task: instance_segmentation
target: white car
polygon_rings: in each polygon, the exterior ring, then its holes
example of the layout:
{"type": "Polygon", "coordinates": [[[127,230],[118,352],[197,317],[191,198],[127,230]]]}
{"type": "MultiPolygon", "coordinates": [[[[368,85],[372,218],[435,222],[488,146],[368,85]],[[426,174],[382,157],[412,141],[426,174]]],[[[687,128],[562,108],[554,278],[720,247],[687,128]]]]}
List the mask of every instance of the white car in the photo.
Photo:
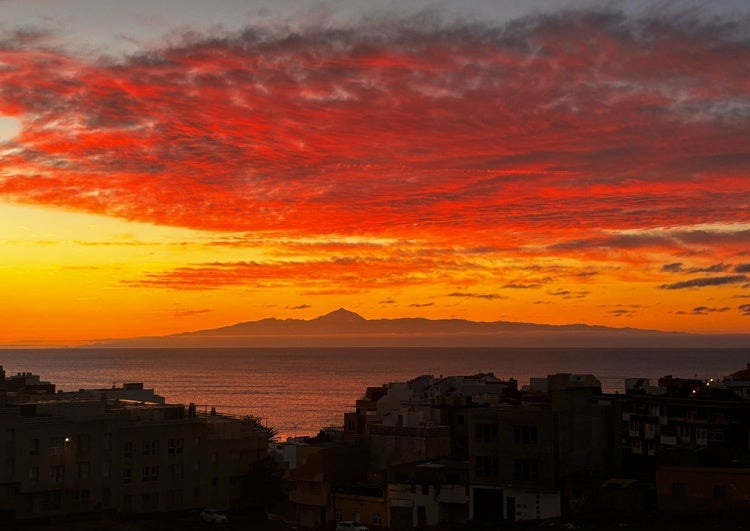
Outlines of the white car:
{"type": "Polygon", "coordinates": [[[351,521],[340,521],[336,527],[336,531],[369,531],[368,527],[364,525],[359,522],[351,521]]]}
{"type": "Polygon", "coordinates": [[[200,516],[201,520],[211,523],[220,524],[225,524],[229,521],[226,515],[222,513],[212,509],[205,509],[201,511],[200,516]]]}

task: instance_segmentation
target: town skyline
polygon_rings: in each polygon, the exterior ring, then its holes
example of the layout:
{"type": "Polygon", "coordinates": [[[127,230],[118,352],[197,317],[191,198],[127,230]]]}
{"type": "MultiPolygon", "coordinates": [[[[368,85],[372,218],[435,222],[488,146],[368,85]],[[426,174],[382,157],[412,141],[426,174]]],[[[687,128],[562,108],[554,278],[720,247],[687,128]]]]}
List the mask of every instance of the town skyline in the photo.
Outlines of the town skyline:
{"type": "Polygon", "coordinates": [[[750,328],[750,113],[748,6],[738,2],[648,4],[639,2],[471,2],[257,2],[186,2],[178,14],[164,2],[131,2],[111,9],[86,0],[29,3],[7,0],[0,4],[0,232],[0,288],[5,295],[0,347],[68,346],[114,337],[163,336],[269,318],[309,320],[342,306],[371,319],[423,318],[598,326],[710,334],[743,334],[750,328]]]}

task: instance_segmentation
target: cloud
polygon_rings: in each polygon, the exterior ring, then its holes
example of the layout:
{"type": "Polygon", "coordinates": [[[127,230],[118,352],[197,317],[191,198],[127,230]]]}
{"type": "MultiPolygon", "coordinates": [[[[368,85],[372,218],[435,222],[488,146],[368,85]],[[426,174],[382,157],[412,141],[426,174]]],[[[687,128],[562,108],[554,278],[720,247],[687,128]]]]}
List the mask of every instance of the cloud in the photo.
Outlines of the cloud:
{"type": "Polygon", "coordinates": [[[528,284],[516,283],[509,283],[502,286],[502,288],[507,289],[535,289],[540,287],[544,284],[540,283],[532,283],[528,284]]]}
{"type": "Polygon", "coordinates": [[[508,299],[509,297],[497,294],[485,293],[459,292],[453,292],[448,294],[449,297],[477,298],[482,299],[493,300],[508,299]]]}
{"type": "Polygon", "coordinates": [[[236,33],[190,34],[163,47],[108,61],[54,50],[41,35],[9,34],[0,45],[0,114],[23,117],[23,130],[15,140],[1,144],[0,197],[10,201],[91,212],[159,224],[222,231],[286,231],[297,234],[388,234],[409,237],[417,226],[425,238],[438,238],[447,228],[477,254],[530,241],[553,252],[606,246],[624,251],[650,246],[712,245],[709,233],[674,238],[651,234],[602,237],[599,231],[747,221],[747,175],[750,168],[750,103],[745,75],[750,52],[742,21],[727,22],[698,15],[678,17],[578,11],[530,17],[500,26],[431,19],[372,20],[345,27],[250,27],[236,33]]]}
{"type": "Polygon", "coordinates": [[[742,313],[745,316],[750,316],[750,304],[742,304],[744,305],[740,305],[738,308],[742,313]]]}
{"type": "Polygon", "coordinates": [[[663,284],[658,287],[661,289],[672,290],[727,285],[738,284],[747,281],[748,277],[745,275],[726,275],[728,276],[698,278],[669,284],[663,284]]]}
{"type": "Polygon", "coordinates": [[[546,294],[551,296],[560,297],[564,299],[577,299],[584,298],[591,292],[587,290],[570,291],[572,290],[556,289],[558,290],[550,290],[546,291],[546,294]]]}
{"type": "Polygon", "coordinates": [[[701,306],[693,308],[691,313],[695,315],[707,315],[711,313],[722,313],[728,311],[729,307],[714,308],[712,307],[701,306]]]}
{"type": "Polygon", "coordinates": [[[746,263],[744,264],[740,264],[735,266],[734,268],[734,272],[739,273],[750,273],[750,264],[746,263]]]}
{"type": "Polygon", "coordinates": [[[673,263],[662,266],[661,270],[662,272],[681,273],[688,273],[692,274],[697,273],[714,273],[723,272],[728,270],[732,267],[723,263],[714,264],[709,266],[685,268],[683,263],[673,263]]]}
{"type": "Polygon", "coordinates": [[[676,263],[672,263],[663,265],[661,269],[661,271],[666,272],[678,273],[683,271],[683,263],[678,262],[676,263]]]}
{"type": "Polygon", "coordinates": [[[195,309],[193,310],[181,310],[173,312],[173,316],[177,318],[186,317],[208,313],[216,311],[212,309],[195,309]]]}
{"type": "Polygon", "coordinates": [[[310,308],[311,306],[307,304],[300,304],[302,305],[290,306],[285,306],[284,309],[289,310],[301,310],[310,308]]]}
{"type": "Polygon", "coordinates": [[[410,307],[415,308],[420,308],[433,306],[435,304],[432,302],[428,303],[413,303],[409,305],[410,307]]]}

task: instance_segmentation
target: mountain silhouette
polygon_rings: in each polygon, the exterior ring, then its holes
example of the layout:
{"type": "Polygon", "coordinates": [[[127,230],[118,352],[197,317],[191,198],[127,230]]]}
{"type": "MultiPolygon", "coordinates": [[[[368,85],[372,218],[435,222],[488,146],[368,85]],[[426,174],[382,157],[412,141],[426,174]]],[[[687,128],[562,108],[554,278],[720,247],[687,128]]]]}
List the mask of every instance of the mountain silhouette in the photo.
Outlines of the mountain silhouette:
{"type": "Polygon", "coordinates": [[[89,346],[149,348],[166,347],[308,347],[404,346],[425,347],[585,347],[680,348],[747,348],[750,344],[750,334],[694,334],[630,328],[615,328],[582,324],[564,325],[549,325],[507,321],[479,322],[460,319],[444,319],[406,318],[369,320],[345,308],[341,308],[310,320],[269,318],[256,321],[249,321],[213,329],[187,332],[165,336],[103,340],[89,346]]]}

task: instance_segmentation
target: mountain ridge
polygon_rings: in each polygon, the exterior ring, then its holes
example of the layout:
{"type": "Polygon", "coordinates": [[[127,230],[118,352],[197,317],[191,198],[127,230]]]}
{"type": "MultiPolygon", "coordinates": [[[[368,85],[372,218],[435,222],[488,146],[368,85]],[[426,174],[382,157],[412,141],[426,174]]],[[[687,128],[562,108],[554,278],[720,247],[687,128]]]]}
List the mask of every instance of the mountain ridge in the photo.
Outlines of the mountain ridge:
{"type": "Polygon", "coordinates": [[[345,308],[341,308],[308,320],[291,318],[285,319],[271,318],[241,322],[217,328],[185,332],[162,336],[100,340],[89,347],[122,347],[147,348],[170,347],[370,347],[374,346],[391,347],[569,347],[680,348],[687,347],[746,348],[750,346],[750,334],[697,334],[641,329],[629,327],[621,328],[582,324],[554,325],[508,321],[474,321],[463,319],[429,319],[422,317],[367,319],[345,308]]]}

